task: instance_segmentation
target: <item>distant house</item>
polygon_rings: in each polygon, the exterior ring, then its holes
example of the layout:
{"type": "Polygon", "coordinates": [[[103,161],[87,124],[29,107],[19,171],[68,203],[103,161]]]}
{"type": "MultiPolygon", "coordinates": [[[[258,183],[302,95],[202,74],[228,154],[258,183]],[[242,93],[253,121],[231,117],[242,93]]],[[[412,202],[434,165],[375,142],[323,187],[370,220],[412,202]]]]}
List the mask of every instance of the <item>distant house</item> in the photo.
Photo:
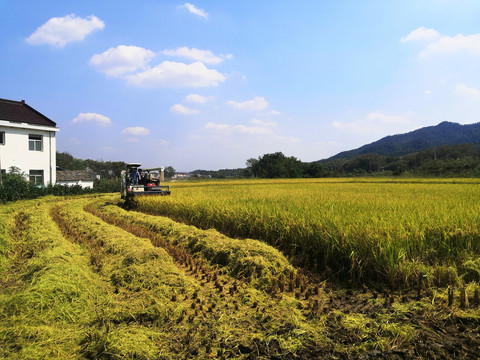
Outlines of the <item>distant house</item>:
{"type": "Polygon", "coordinates": [[[62,185],[66,185],[71,186],[78,185],[84,188],[93,188],[94,179],[96,178],[95,175],[85,170],[57,170],[56,174],[57,184],[62,185]]]}
{"type": "Polygon", "coordinates": [[[38,185],[46,185],[49,183],[55,184],[56,180],[56,140],[55,135],[59,130],[54,122],[33,108],[26,104],[24,100],[18,101],[0,99],[0,168],[2,173],[7,172],[11,167],[15,167],[27,175],[30,181],[38,185]]]}
{"type": "Polygon", "coordinates": [[[180,172],[176,172],[173,177],[173,179],[186,179],[190,177],[190,174],[188,173],[180,172]]]}

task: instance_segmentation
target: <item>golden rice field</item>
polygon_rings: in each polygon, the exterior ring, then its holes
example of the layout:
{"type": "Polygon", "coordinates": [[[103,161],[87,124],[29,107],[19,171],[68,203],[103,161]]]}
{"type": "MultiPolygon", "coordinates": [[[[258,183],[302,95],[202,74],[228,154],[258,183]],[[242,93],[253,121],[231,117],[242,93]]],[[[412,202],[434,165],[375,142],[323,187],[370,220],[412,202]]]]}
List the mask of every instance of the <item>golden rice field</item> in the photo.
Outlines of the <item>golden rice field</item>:
{"type": "Polygon", "coordinates": [[[0,207],[0,359],[408,359],[478,359],[480,355],[478,180],[433,180],[393,181],[335,179],[331,180],[236,181],[171,183],[172,196],[139,198],[135,208],[126,208],[117,195],[54,197],[11,203],[0,207]]]}
{"type": "Polygon", "coordinates": [[[214,228],[233,237],[259,239],[279,249],[297,265],[309,268],[319,273],[336,274],[339,278],[357,283],[381,282],[391,287],[413,287],[424,281],[431,285],[452,285],[463,281],[480,280],[480,179],[413,179],[406,180],[364,179],[324,179],[318,180],[281,180],[184,183],[173,186],[175,195],[168,198],[144,197],[139,200],[137,210],[147,213],[167,216],[205,229],[214,228]]]}

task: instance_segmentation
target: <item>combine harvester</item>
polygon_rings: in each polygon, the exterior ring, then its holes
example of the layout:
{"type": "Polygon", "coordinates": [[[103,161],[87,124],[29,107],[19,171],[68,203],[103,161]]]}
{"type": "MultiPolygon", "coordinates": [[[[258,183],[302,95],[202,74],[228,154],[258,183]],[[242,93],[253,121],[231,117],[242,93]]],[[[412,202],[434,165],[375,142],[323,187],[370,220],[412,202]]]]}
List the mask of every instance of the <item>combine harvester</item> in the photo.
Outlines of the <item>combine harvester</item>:
{"type": "Polygon", "coordinates": [[[162,167],[144,169],[140,169],[141,163],[127,163],[127,169],[121,172],[121,198],[132,205],[136,196],[153,195],[170,195],[170,190],[169,186],[159,184],[163,181],[163,174],[164,168],[162,167]]]}

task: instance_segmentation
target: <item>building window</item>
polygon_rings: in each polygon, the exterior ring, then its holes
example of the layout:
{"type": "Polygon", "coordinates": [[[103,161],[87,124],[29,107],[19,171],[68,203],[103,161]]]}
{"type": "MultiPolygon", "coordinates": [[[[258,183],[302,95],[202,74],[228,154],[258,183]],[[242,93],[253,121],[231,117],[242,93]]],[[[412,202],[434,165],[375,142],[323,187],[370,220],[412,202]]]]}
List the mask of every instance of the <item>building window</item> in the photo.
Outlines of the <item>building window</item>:
{"type": "Polygon", "coordinates": [[[42,136],[40,135],[29,135],[29,150],[34,151],[42,151],[42,136]]]}
{"type": "Polygon", "coordinates": [[[5,132],[0,132],[0,145],[4,145],[5,143],[5,132]]]}
{"type": "Polygon", "coordinates": [[[44,185],[43,179],[44,175],[44,171],[42,170],[30,170],[29,173],[29,178],[30,182],[36,185],[44,185]]]}

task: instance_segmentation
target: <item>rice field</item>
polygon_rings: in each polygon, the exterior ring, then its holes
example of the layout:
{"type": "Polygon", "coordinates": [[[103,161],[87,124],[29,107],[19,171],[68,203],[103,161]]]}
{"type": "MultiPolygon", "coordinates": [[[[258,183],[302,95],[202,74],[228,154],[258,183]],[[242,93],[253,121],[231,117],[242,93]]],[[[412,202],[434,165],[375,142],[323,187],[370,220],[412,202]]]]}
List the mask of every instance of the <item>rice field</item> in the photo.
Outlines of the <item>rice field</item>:
{"type": "Polygon", "coordinates": [[[172,196],[139,198],[134,209],[127,209],[117,195],[50,197],[13,203],[0,207],[0,359],[254,359],[409,358],[416,359],[449,358],[476,359],[480,357],[480,315],[478,238],[478,181],[450,180],[382,181],[336,179],[332,180],[187,182],[171,184],[172,196]]]}
{"type": "Polygon", "coordinates": [[[137,210],[145,213],[167,216],[204,229],[213,228],[232,237],[259,239],[279,249],[297,265],[309,268],[319,273],[332,272],[342,279],[356,283],[381,282],[390,286],[413,287],[424,281],[432,285],[447,285],[457,283],[462,279],[480,281],[480,264],[478,259],[480,252],[480,179],[419,180],[351,179],[328,179],[324,180],[284,180],[208,182],[173,184],[174,196],[165,198],[147,197],[139,199],[137,210]]]}

